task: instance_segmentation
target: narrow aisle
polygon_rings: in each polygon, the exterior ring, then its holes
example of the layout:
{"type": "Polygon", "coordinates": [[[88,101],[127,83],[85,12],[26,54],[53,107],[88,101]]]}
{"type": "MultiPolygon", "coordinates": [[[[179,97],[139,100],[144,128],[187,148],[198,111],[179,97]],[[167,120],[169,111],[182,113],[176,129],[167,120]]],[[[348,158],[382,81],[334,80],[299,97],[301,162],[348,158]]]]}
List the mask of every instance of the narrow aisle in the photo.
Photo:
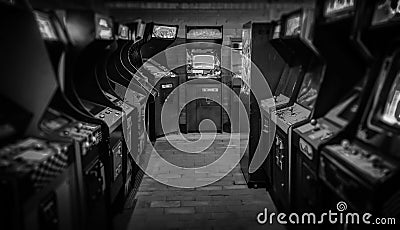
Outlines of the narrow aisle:
{"type": "MultiPolygon", "coordinates": [[[[136,197],[136,204],[134,212],[127,229],[285,229],[278,224],[272,225],[259,225],[256,220],[257,214],[267,208],[269,213],[276,209],[265,189],[248,189],[238,164],[227,176],[220,171],[187,175],[183,174],[178,170],[164,170],[160,168],[154,167],[153,159],[158,157],[155,151],[151,153],[150,166],[155,168],[156,174],[167,181],[191,180],[208,181],[214,181],[219,177],[224,177],[213,184],[196,188],[179,188],[166,185],[155,180],[147,175],[143,179],[136,197]]],[[[172,147],[181,145],[182,141],[176,136],[168,137],[173,140],[169,142],[164,138],[159,139],[154,147],[160,155],[169,162],[182,167],[199,167],[204,166],[218,159],[229,146],[229,134],[218,134],[215,140],[207,150],[196,154],[184,153],[172,147]]],[[[184,137],[191,141],[199,139],[199,134],[188,134],[184,137]]],[[[199,148],[205,143],[198,141],[199,148]]]]}

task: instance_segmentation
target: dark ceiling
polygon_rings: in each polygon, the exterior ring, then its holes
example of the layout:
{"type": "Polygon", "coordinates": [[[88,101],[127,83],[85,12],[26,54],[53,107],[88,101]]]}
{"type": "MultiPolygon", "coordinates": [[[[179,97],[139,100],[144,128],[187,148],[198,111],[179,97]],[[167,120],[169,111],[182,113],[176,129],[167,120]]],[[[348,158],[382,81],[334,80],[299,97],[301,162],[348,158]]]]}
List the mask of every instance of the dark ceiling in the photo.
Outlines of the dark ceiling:
{"type": "Polygon", "coordinates": [[[225,7],[243,8],[243,9],[255,7],[259,7],[263,5],[268,5],[276,3],[281,4],[301,4],[308,3],[312,4],[315,0],[30,0],[33,7],[40,8],[87,8],[105,11],[110,8],[115,9],[191,9],[213,8],[217,7],[221,9],[225,7]]]}

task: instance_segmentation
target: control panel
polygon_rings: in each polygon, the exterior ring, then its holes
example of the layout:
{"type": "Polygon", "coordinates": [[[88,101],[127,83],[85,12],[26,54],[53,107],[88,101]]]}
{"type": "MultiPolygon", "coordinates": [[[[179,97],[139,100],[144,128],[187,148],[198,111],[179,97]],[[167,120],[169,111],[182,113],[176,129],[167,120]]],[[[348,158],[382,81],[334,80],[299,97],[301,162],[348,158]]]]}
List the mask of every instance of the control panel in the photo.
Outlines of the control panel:
{"type": "Polygon", "coordinates": [[[340,131],[340,128],[324,119],[313,119],[309,122],[295,129],[294,131],[297,136],[299,136],[298,145],[301,152],[311,160],[313,159],[313,151],[317,150],[321,144],[325,142],[335,135],[340,131]]]}
{"type": "Polygon", "coordinates": [[[114,130],[121,124],[122,120],[122,112],[115,109],[113,109],[108,107],[106,108],[95,115],[95,117],[102,120],[106,123],[110,130],[111,133],[114,130]]]}
{"type": "Polygon", "coordinates": [[[3,176],[12,180],[16,180],[16,186],[20,186],[24,194],[40,190],[50,183],[53,179],[62,174],[62,173],[67,167],[73,157],[71,156],[69,144],[64,143],[50,142],[35,138],[28,138],[19,142],[4,147],[0,149],[0,174],[3,176]]]}
{"type": "Polygon", "coordinates": [[[323,148],[320,159],[320,166],[319,175],[323,182],[356,210],[365,211],[376,210],[372,212],[380,212],[384,213],[390,210],[398,209],[399,205],[398,198],[398,187],[396,183],[398,180],[398,173],[399,163],[393,160],[384,157],[366,149],[355,143],[351,143],[349,140],[343,139],[340,144],[330,145],[323,148]]]}
{"type": "Polygon", "coordinates": [[[82,155],[85,156],[88,150],[99,144],[102,140],[102,136],[101,129],[100,125],[91,124],[82,122],[74,122],[64,127],[59,131],[59,135],[65,137],[69,137],[79,142],[83,143],[82,146],[83,148],[82,155]]]}
{"type": "Polygon", "coordinates": [[[261,101],[261,106],[266,112],[270,114],[277,109],[279,109],[284,105],[288,104],[290,99],[284,95],[280,94],[279,96],[275,96],[272,98],[266,99],[261,101]]]}
{"type": "Polygon", "coordinates": [[[103,141],[103,137],[100,125],[86,123],[84,122],[72,122],[58,130],[58,135],[62,137],[67,137],[71,138],[80,144],[80,152],[82,159],[82,164],[83,168],[90,164],[94,159],[98,158],[98,152],[97,152],[99,144],[103,141]]]}
{"type": "Polygon", "coordinates": [[[354,169],[365,178],[374,183],[383,180],[394,172],[396,168],[395,164],[385,159],[374,153],[364,149],[356,145],[345,139],[338,145],[330,145],[326,147],[333,155],[343,161],[348,165],[354,169]]]}
{"type": "Polygon", "coordinates": [[[311,111],[297,104],[292,105],[294,106],[290,106],[273,112],[271,116],[274,121],[276,120],[276,124],[286,133],[288,132],[289,127],[297,123],[304,121],[308,119],[311,113],[311,111]]]}

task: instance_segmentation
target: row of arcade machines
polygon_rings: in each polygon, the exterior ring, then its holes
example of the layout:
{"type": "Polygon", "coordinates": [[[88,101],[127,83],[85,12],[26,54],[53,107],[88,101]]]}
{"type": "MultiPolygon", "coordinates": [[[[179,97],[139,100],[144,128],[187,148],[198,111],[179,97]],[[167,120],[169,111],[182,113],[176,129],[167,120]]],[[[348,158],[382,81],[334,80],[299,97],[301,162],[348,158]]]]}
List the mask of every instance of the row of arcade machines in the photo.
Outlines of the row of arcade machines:
{"type": "MultiPolygon", "coordinates": [[[[276,50],[257,62],[267,61],[265,77],[273,91],[273,98],[264,98],[259,105],[258,113],[252,112],[250,136],[259,137],[254,142],[250,141],[249,153],[242,168],[249,186],[265,185],[276,205],[280,211],[314,212],[325,211],[336,208],[337,201],[346,201],[349,210],[361,213],[369,212],[378,217],[400,217],[399,186],[398,182],[400,161],[398,152],[399,126],[399,60],[399,36],[398,32],[400,9],[400,1],[373,1],[369,2],[353,0],[318,0],[314,9],[302,9],[283,15],[279,21],[245,27],[255,30],[261,25],[268,35],[266,50],[272,47],[276,50]],[[269,155],[261,168],[251,173],[248,172],[248,163],[257,150],[269,155]],[[261,144],[272,140],[272,147],[261,144]],[[262,146],[256,149],[257,144],[262,146]]],[[[341,227],[358,228],[362,227],[353,225],[341,227]]],[[[245,49],[245,37],[243,37],[243,49],[245,49]]]]}
{"type": "MultiPolygon", "coordinates": [[[[1,2],[0,8],[1,26],[5,32],[1,46],[2,80],[0,88],[0,98],[3,109],[0,114],[0,196],[1,202],[0,213],[2,225],[7,229],[113,229],[113,220],[133,203],[133,198],[143,175],[140,166],[145,167],[144,150],[148,140],[146,133],[150,131],[156,115],[149,108],[158,98],[151,73],[140,68],[143,63],[141,52],[144,46],[164,39],[166,33],[170,44],[176,36],[168,34],[178,28],[174,26],[163,26],[150,23],[145,30],[135,23],[124,25],[115,23],[108,17],[88,10],[65,10],[49,11],[34,9],[25,1],[15,2],[1,2]]],[[[148,52],[149,57],[155,53],[148,52]]]]}

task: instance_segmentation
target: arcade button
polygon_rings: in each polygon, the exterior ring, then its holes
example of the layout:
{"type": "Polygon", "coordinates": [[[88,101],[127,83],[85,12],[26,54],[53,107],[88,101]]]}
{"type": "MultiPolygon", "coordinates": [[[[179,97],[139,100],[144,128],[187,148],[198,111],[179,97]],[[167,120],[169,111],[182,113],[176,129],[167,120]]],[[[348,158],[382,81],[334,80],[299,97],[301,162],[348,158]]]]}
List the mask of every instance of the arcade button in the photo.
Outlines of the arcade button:
{"type": "Polygon", "coordinates": [[[81,129],[83,128],[83,124],[79,122],[78,124],[77,122],[76,128],[80,130],[81,129]]]}
{"type": "Polygon", "coordinates": [[[63,154],[64,153],[68,151],[68,146],[63,146],[61,150],[63,154]]]}
{"type": "Polygon", "coordinates": [[[35,143],[33,146],[33,148],[37,151],[43,150],[44,149],[44,145],[40,143],[35,143]]]}
{"type": "Polygon", "coordinates": [[[350,141],[346,139],[345,139],[341,141],[341,145],[344,150],[349,150],[350,148],[350,141]]]}
{"type": "Polygon", "coordinates": [[[83,147],[86,148],[90,147],[90,143],[87,141],[86,140],[83,144],[83,147]]]}

